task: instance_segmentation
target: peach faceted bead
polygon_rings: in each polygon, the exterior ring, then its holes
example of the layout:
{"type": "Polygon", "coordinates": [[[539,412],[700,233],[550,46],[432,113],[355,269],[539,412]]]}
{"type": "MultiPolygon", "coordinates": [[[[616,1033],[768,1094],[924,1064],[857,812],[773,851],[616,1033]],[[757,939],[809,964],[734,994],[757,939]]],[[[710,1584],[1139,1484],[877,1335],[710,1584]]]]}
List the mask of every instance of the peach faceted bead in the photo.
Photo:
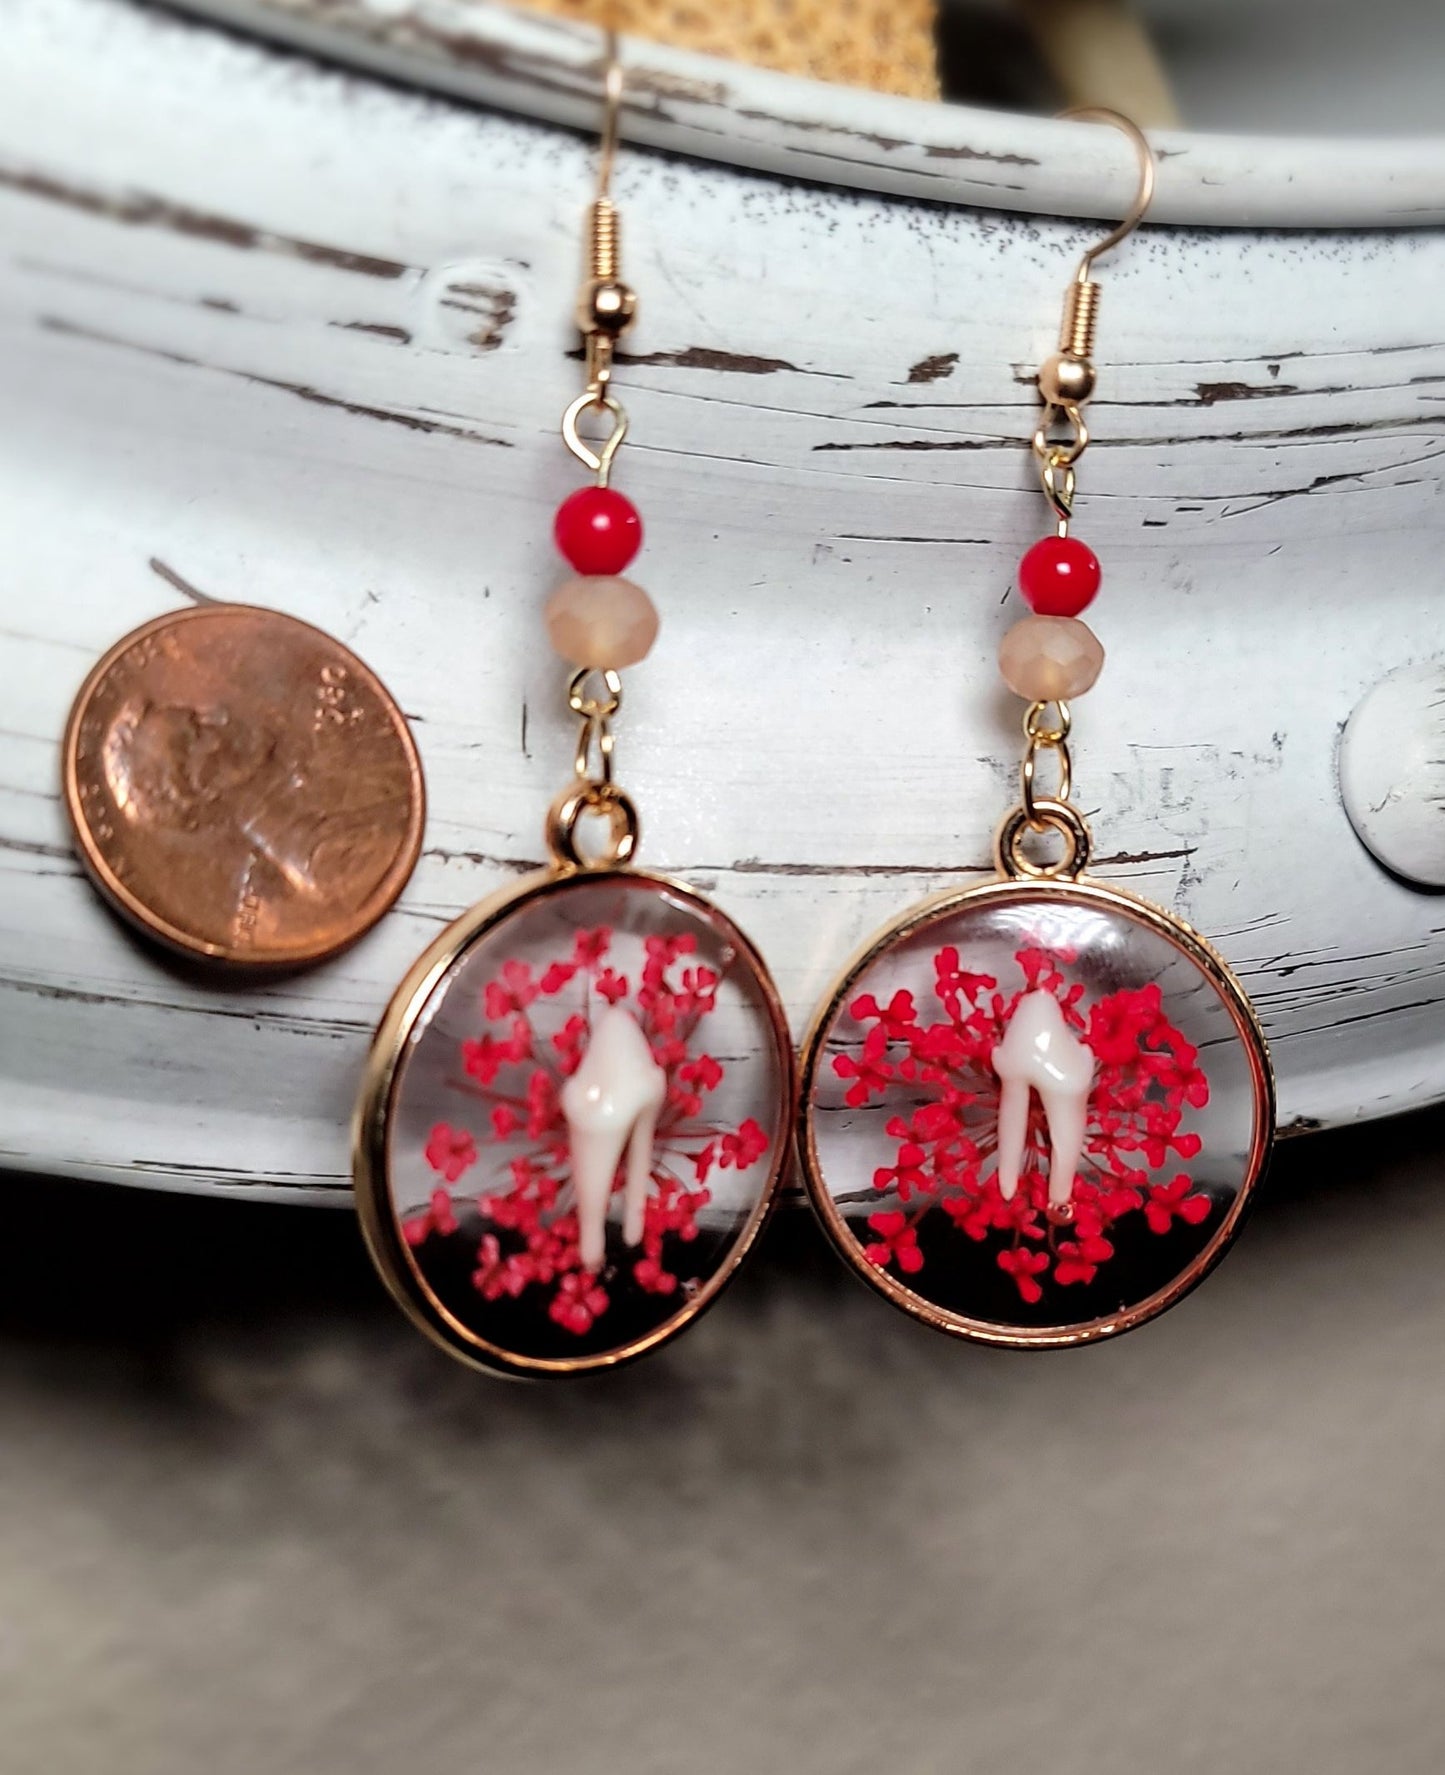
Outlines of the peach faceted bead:
{"type": "Polygon", "coordinates": [[[615,576],[578,576],[565,580],[548,599],[544,614],[549,640],[555,652],[572,664],[597,670],[620,670],[640,662],[651,650],[659,629],[659,618],[649,595],[631,580],[615,576]]]}
{"type": "Polygon", "coordinates": [[[1076,618],[1030,615],[1016,622],[1004,636],[998,653],[1002,676],[1011,690],[1030,702],[1067,701],[1085,693],[1095,684],[1104,664],[1104,649],[1087,625],[1076,618]]]}

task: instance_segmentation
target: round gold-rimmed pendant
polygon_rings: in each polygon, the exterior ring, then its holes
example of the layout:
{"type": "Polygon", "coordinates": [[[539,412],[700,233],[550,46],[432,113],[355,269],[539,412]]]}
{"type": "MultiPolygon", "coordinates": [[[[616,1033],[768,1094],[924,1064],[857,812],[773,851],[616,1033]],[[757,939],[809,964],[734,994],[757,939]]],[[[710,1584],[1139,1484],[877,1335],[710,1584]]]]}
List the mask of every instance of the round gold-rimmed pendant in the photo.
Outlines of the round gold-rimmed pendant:
{"type": "Polygon", "coordinates": [[[736,925],[699,893],[677,882],[623,865],[554,869],[465,913],[426,950],[397,989],[376,1035],[356,1116],[354,1154],[358,1205],[369,1249],[392,1294],[414,1322],[456,1357],[492,1372],[533,1379],[611,1367],[650,1351],[680,1332],[714,1300],[754,1243],[770,1209],[789,1148],[794,1060],[784,1011],[762,958],[736,925]]]}
{"type": "MultiPolygon", "coordinates": [[[[1270,1150],[1275,1098],[1267,1044],[1246,994],[1224,960],[1185,923],[1161,907],[1084,874],[1029,868],[1018,850],[1021,831],[1013,818],[1000,835],[1000,879],[924,902],[872,939],[830,990],[806,1039],[802,1056],[800,1143],[808,1189],[822,1224],[845,1260],[890,1301],[937,1329],[975,1341],[1018,1348],[1082,1344],[1134,1328],[1173,1305],[1216,1264],[1240,1227],[1270,1150]]],[[[1084,853],[1066,824],[1061,804],[1038,803],[1077,857],[1084,853]]]]}

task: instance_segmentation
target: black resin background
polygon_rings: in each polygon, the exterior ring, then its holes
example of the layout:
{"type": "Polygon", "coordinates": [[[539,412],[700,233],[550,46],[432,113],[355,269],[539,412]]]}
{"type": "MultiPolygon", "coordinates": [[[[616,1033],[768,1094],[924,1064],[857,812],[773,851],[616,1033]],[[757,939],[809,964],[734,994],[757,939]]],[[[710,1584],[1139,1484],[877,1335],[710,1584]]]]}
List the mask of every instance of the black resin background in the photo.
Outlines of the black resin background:
{"type": "MultiPolygon", "coordinates": [[[[1091,1284],[1058,1285],[1051,1276],[1043,1280],[1043,1297],[1037,1304],[1024,1301],[1011,1277],[998,1268],[996,1257],[1011,1243],[995,1235],[978,1242],[966,1236],[942,1211],[932,1210],[918,1223],[918,1245],[924,1256],[924,1269],[913,1276],[902,1275],[894,1264],[886,1273],[935,1306],[1005,1327],[1032,1328],[1078,1324],[1136,1306],[1172,1282],[1189,1267],[1215,1236],[1233,1201],[1232,1194],[1223,1201],[1212,1195],[1212,1212],[1197,1227],[1176,1221],[1164,1235],[1151,1231],[1142,1212],[1132,1212],[1110,1225],[1107,1236],[1115,1251],[1091,1284]]],[[[850,1214],[845,1221],[854,1240],[865,1246],[874,1239],[864,1216],[850,1214]]],[[[1058,1236],[1067,1241],[1070,1232],[1064,1227],[1058,1236]]]]}
{"type": "MultiPolygon", "coordinates": [[[[685,1242],[672,1235],[663,1238],[662,1267],[680,1278],[678,1291],[666,1296],[644,1291],[630,1278],[641,1249],[625,1246],[615,1220],[607,1225],[607,1267],[598,1278],[609,1296],[609,1306],[585,1334],[573,1334],[550,1318],[546,1307],[555,1289],[531,1287],[518,1297],[487,1301],[472,1284],[478,1242],[488,1227],[474,1211],[461,1210],[459,1231],[445,1238],[432,1237],[411,1255],[438,1299],[464,1325],[508,1353],[541,1360],[590,1357],[631,1344],[669,1321],[685,1303],[681,1280],[695,1274],[701,1288],[726,1261],[746,1221],[739,1216],[723,1228],[710,1221],[695,1240],[685,1242]]],[[[505,1232],[498,1233],[504,1255],[513,1248],[505,1232]]]]}

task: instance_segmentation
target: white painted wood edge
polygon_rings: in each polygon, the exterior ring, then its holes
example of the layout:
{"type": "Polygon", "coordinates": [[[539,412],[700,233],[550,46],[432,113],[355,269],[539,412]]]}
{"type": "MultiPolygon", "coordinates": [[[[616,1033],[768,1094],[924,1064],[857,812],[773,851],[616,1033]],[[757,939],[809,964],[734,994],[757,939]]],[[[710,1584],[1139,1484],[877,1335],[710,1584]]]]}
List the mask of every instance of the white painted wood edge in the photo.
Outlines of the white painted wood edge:
{"type": "MultiPolygon", "coordinates": [[[[1117,133],[1090,125],[915,100],[793,77],[629,37],[622,48],[629,78],[621,134],[634,143],[790,177],[975,207],[1081,217],[1115,217],[1128,206],[1135,182],[1131,150],[1117,133]]],[[[596,29],[478,0],[176,0],[188,12],[466,100],[589,131],[596,127],[600,107],[601,45],[596,29]]],[[[1160,172],[1153,221],[1214,227],[1389,228],[1445,222],[1445,137],[1382,139],[1277,138],[1157,132],[1160,172]]]]}

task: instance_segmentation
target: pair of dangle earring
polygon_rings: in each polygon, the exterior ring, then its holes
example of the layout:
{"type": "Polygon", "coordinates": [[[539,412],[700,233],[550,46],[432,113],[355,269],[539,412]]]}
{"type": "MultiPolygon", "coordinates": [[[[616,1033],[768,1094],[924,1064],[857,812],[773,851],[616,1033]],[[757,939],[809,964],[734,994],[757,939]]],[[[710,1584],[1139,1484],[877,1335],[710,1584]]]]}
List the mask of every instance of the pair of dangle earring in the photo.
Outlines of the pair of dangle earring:
{"type": "Polygon", "coordinates": [[[640,826],[635,803],[613,778],[613,721],[622,706],[622,671],[641,662],[657,637],[658,617],[645,591],[621,575],[643,540],[639,514],[609,483],[629,422],[611,386],[615,344],[633,320],[637,299],[620,277],[619,215],[608,193],[623,80],[615,54],[609,61],[598,193],[588,212],[588,265],[576,315],[585,346],[585,387],[562,418],[563,441],[594,477],[558,509],[555,540],[575,572],[551,596],[544,614],[552,646],[573,668],[566,699],[579,724],[573,772],[543,822],[549,861],[538,875],[466,912],[423,953],[394,994],[374,1040],[355,1120],[354,1165],[359,1214],[370,1251],[389,1289],[413,1322],[455,1356],[494,1373],[534,1379],[614,1366],[659,1346],[690,1323],[725,1286],[760,1232],[789,1154],[794,1096],[794,1054],[783,1007],[763,960],[738,927],[698,891],[635,866],[640,826]],[[581,434],[584,421],[605,433],[594,446],[581,434]]]}
{"type": "Polygon", "coordinates": [[[1268,1156],[1274,1129],[1273,1079],[1264,1035],[1242,986],[1211,946],[1173,913],[1088,874],[1092,833],[1072,798],[1071,702],[1094,686],[1104,651],[1080,616],[1100,587],[1099,561],[1071,532],[1078,464],[1090,440],[1083,410],[1094,389],[1093,350],[1101,286],[1091,276],[1094,260],[1133,231],[1153,198],[1155,160],[1142,132],[1116,112],[1070,112],[1122,128],[1139,154],[1140,184],[1131,214],[1083,258],[1066,294],[1060,348],[1038,372],[1043,410],[1031,444],[1056,528],[1021,559],[1019,588],[1032,610],[1003,637],[999,663],[1005,683],[1026,702],[1020,802],[1005,815],[995,842],[996,880],[921,903],[868,943],[827,994],[803,1047],[799,1141],[810,1198],[840,1254],[891,1302],[940,1330],[979,1342],[1020,1348],[1083,1344],[1137,1326],[1174,1304],[1218,1262],[1239,1227],[1268,1156]],[[1040,769],[1054,771],[1052,792],[1042,791],[1040,769]]]}
{"type": "MultiPolygon", "coordinates": [[[[393,997],[373,1045],[354,1130],[357,1195],[367,1243],[393,1295],[416,1323],[454,1355],[494,1372],[534,1378],[612,1366],[666,1342],[714,1299],[754,1242],[778,1188],[794,1119],[793,1056],[784,1013],[764,962],[735,924],[696,891],[636,867],[637,808],[613,778],[613,732],[625,669],[642,661],[658,630],[650,599],[622,574],[642,541],[638,514],[608,483],[628,422],[611,386],[615,343],[632,320],[636,298],[619,276],[617,211],[607,194],[622,83],[611,59],[598,195],[589,212],[589,272],[579,306],[587,382],[562,419],[563,440],[595,478],[558,511],[556,541],[576,572],[546,608],[551,643],[574,668],[567,701],[579,724],[574,773],[545,816],[549,863],[536,878],[467,912],[422,955],[393,997]],[[599,850],[583,849],[587,820],[606,829],[599,850]],[[594,448],[579,430],[589,415],[606,433],[594,448]]],[[[1093,114],[1127,129],[1140,154],[1141,188],[1132,214],[1084,258],[1067,295],[1061,349],[1039,372],[1044,408],[1032,444],[1056,528],[1023,558],[1020,586],[1034,613],[1010,629],[999,654],[1005,680],[1027,703],[1020,800],[998,829],[995,881],[920,904],[870,942],[827,995],[803,1047],[798,1124],[803,1170],[816,1212],[844,1259],[897,1306],[954,1335],[1016,1347],[1078,1344],[1131,1328],[1170,1306],[1218,1261],[1241,1222],[1273,1137],[1273,1088],[1266,1043],[1242,987],[1210,945],[1170,912],[1088,875],[1092,833],[1071,797],[1071,702],[1094,685],[1104,653],[1079,615],[1099,589],[1099,562],[1071,533],[1077,465],[1085,450],[1099,290],[1091,266],[1137,224],[1152,195],[1154,160],[1140,132],[1110,112],[1093,114]]]]}

